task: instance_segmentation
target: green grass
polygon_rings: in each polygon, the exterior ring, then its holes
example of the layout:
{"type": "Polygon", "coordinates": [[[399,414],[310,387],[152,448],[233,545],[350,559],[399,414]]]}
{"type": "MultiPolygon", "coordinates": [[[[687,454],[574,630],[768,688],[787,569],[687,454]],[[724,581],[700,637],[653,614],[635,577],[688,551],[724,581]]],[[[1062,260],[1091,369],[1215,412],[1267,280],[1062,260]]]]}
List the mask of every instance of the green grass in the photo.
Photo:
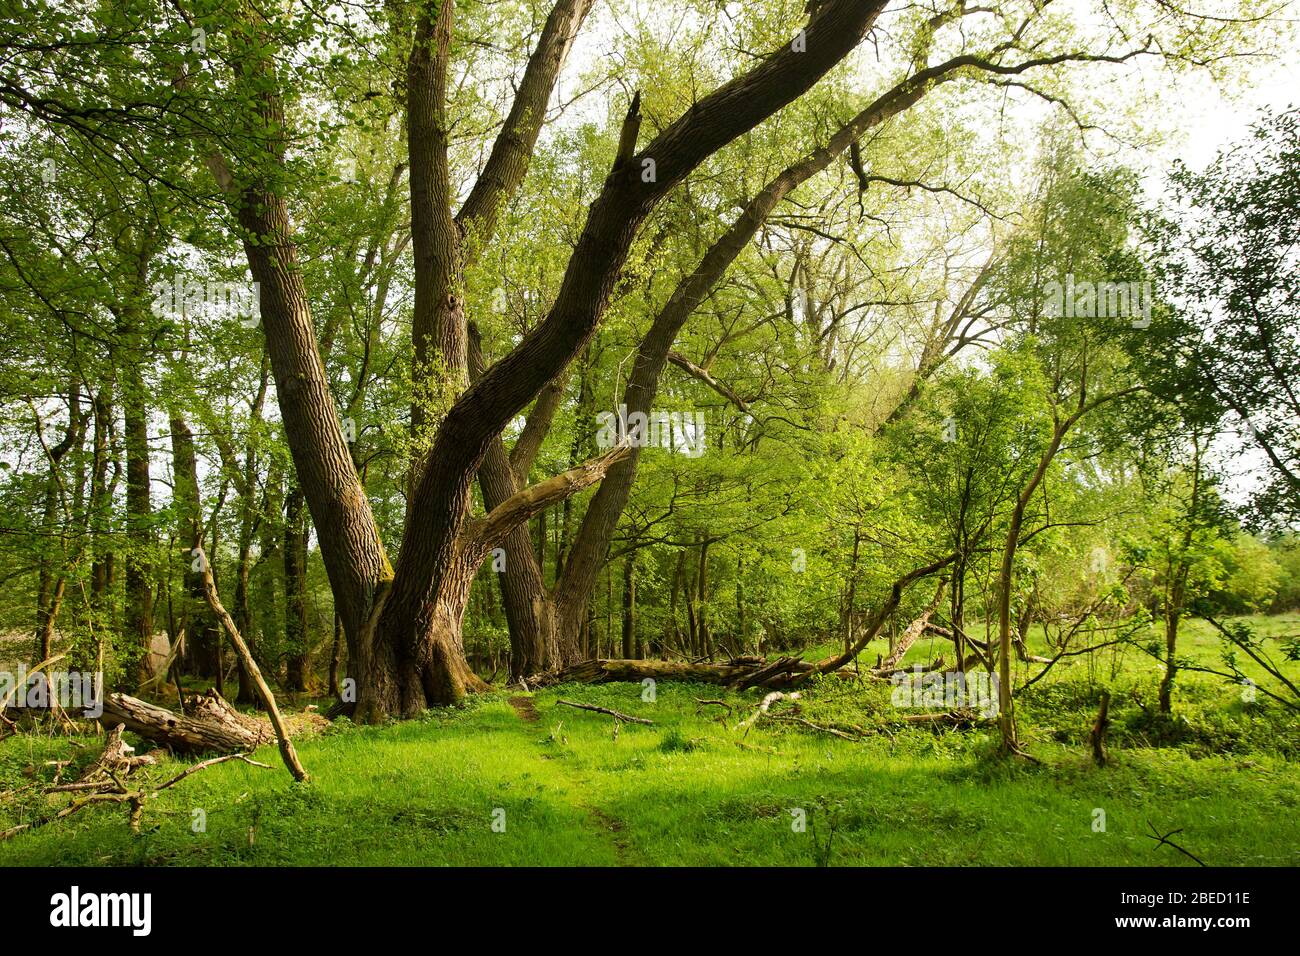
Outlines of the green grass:
{"type": "MultiPolygon", "coordinates": [[[[12,865],[681,865],[685,864],[1084,865],[1195,865],[1145,836],[1151,823],[1211,865],[1298,865],[1300,852],[1300,721],[1274,703],[1243,704],[1238,688],[1195,674],[1180,685],[1175,720],[1153,713],[1157,673],[1146,659],[1126,662],[1115,677],[1103,663],[1072,663],[1019,701],[1022,736],[1042,765],[999,758],[989,730],[937,731],[899,725],[887,685],[826,680],[804,692],[802,715],[816,722],[881,730],[862,741],[843,740],[790,724],[761,722],[746,734],[734,725],[755,709],[760,693],[724,693],[713,687],[661,683],[654,702],[642,701],[640,685],[566,686],[534,695],[539,721],[526,722],[501,692],[476,698],[466,707],[376,729],[339,724],[298,746],[314,782],[293,786],[270,746],[258,755],[272,770],[230,762],[197,773],[149,804],[140,834],[131,833],[121,807],[93,807],[0,843],[0,863],[12,865]],[[1111,764],[1093,766],[1084,739],[1103,686],[1114,694],[1111,764]],[[654,727],[622,724],[615,739],[611,718],[556,705],[559,696],[654,719],[654,727]],[[726,698],[733,713],[695,703],[695,697],[726,698]],[[206,831],[192,830],[195,809],[206,811],[206,831]],[[808,826],[797,833],[793,811],[802,811],[808,826]],[[1093,829],[1098,809],[1105,814],[1105,832],[1093,829]]],[[[0,786],[10,788],[52,775],[42,762],[69,754],[72,742],[23,734],[0,746],[0,786]]],[[[22,796],[0,804],[0,828],[46,816],[67,800],[22,796]]],[[[148,772],[160,782],[186,764],[170,762],[148,772]]],[[[98,741],[85,738],[80,760],[94,757],[98,741]]]]}

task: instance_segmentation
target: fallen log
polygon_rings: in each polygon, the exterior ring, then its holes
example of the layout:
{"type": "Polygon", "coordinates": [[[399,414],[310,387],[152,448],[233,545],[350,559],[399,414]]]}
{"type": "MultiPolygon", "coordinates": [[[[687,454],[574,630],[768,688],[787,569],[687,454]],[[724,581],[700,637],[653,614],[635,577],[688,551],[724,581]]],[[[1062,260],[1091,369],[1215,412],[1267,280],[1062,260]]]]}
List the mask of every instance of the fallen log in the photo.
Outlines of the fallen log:
{"type": "MultiPolygon", "coordinates": [[[[797,687],[820,675],[835,675],[847,679],[878,678],[877,674],[866,672],[859,674],[845,670],[878,633],[888,617],[897,607],[905,590],[918,580],[935,573],[953,562],[956,556],[951,555],[907,573],[894,582],[888,597],[872,617],[870,624],[850,647],[840,653],[817,662],[810,662],[797,657],[781,657],[770,661],[755,657],[734,658],[726,664],[635,659],[594,659],[580,662],[563,669],[532,676],[530,686],[537,687],[566,683],[640,682],[647,679],[658,681],[692,681],[719,685],[735,689],[758,687],[776,689],[797,687]]],[[[908,647],[924,630],[929,618],[939,604],[944,584],[942,579],[932,604],[908,629],[885,668],[891,671],[908,647]]]]}
{"type": "MultiPolygon", "coordinates": [[[[55,821],[64,819],[93,804],[106,803],[126,804],[129,808],[128,825],[133,832],[138,832],[147,802],[191,775],[210,766],[236,758],[257,767],[270,769],[268,765],[252,760],[244,753],[233,753],[208,759],[186,769],[160,786],[130,789],[125,781],[139,768],[156,764],[156,759],[150,754],[134,756],[131,748],[123,739],[124,724],[118,723],[110,729],[102,753],[74,783],[58,784],[63,767],[59,766],[53,783],[40,791],[43,796],[59,797],[66,794],[71,798],[69,803],[53,814],[31,822],[19,824],[0,833],[0,841],[55,821]]],[[[12,796],[20,791],[12,791],[4,797],[12,796]]]]}
{"type": "Polygon", "coordinates": [[[924,632],[931,616],[939,606],[946,582],[946,578],[940,578],[934,597],[929,605],[920,616],[911,622],[897,641],[893,650],[885,659],[877,670],[881,673],[892,672],[902,660],[915,642],[924,632]]]}
{"type": "Polygon", "coordinates": [[[851,741],[861,741],[868,733],[861,728],[854,726],[852,733],[828,725],[818,724],[795,714],[768,715],[773,720],[780,721],[793,722],[817,731],[851,741]]]}
{"type": "MultiPolygon", "coordinates": [[[[728,686],[732,686],[751,677],[756,671],[769,667],[765,660],[762,664],[740,663],[717,664],[639,659],[593,659],[573,665],[558,672],[535,676],[533,686],[572,682],[577,683],[601,683],[618,681],[639,682],[648,678],[658,681],[690,681],[728,686]]],[[[806,673],[813,665],[795,658],[782,658],[788,663],[783,674],[770,673],[769,680],[789,674],[806,673]]]]}
{"type": "Polygon", "coordinates": [[[945,658],[940,654],[930,663],[919,667],[919,672],[916,667],[910,668],[901,668],[886,672],[878,669],[872,673],[874,677],[885,679],[891,679],[897,675],[904,674],[925,673],[933,673],[945,670],[945,658]]]}
{"type": "Polygon", "coordinates": [[[937,725],[942,724],[960,728],[991,724],[993,719],[983,717],[976,713],[969,711],[956,710],[952,711],[903,715],[901,719],[907,723],[937,725]]]}
{"type": "Polygon", "coordinates": [[[768,715],[772,704],[782,699],[796,701],[801,697],[797,692],[789,694],[777,691],[766,695],[752,716],[736,725],[736,730],[745,729],[747,734],[749,728],[761,717],[768,715]]]}
{"type": "Polygon", "coordinates": [[[276,738],[269,725],[240,714],[213,689],[191,700],[191,716],[182,715],[125,694],[115,693],[106,696],[99,722],[109,730],[120,724],[133,733],[178,752],[195,753],[209,752],[228,753],[251,750],[276,738]]]}

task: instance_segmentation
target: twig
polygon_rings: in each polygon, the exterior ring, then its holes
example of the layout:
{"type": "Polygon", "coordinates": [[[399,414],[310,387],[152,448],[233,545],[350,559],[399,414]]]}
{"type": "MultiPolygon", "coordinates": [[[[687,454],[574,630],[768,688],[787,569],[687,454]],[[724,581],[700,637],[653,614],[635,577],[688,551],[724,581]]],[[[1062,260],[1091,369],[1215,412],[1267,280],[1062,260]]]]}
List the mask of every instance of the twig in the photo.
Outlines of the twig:
{"type": "Polygon", "coordinates": [[[812,729],[851,741],[860,741],[865,735],[863,731],[856,736],[832,727],[817,724],[802,717],[792,714],[780,714],[778,715],[771,715],[771,719],[796,722],[812,729]]]}
{"type": "Polygon", "coordinates": [[[647,719],[624,714],[618,711],[598,706],[560,699],[556,705],[564,705],[579,709],[606,714],[621,721],[646,725],[653,725],[653,721],[647,719]]]}
{"type": "Polygon", "coordinates": [[[1172,836],[1178,833],[1183,832],[1183,828],[1172,830],[1162,836],[1149,820],[1147,822],[1149,827],[1152,831],[1152,835],[1145,835],[1149,838],[1157,841],[1157,846],[1152,849],[1157,849],[1162,845],[1169,845],[1203,867],[1208,865],[1189,851],[1169,839],[1172,836]]]}
{"type": "Polygon", "coordinates": [[[732,706],[727,702],[720,699],[708,699],[694,698],[698,705],[702,706],[712,705],[724,707],[729,716],[732,711],[732,706]]]}
{"type": "Polygon", "coordinates": [[[191,774],[211,766],[233,759],[238,759],[251,765],[271,770],[270,765],[253,760],[243,753],[236,753],[208,759],[192,766],[157,788],[155,792],[160,792],[173,786],[191,774]]]}

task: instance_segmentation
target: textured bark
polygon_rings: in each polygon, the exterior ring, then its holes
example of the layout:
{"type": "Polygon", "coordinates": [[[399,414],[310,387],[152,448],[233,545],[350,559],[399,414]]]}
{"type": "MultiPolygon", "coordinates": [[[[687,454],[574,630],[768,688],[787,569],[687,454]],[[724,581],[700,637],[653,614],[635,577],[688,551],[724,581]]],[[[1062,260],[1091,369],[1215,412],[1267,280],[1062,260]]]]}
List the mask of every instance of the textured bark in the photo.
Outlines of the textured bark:
{"type": "Polygon", "coordinates": [[[122,635],[124,643],[118,652],[126,667],[127,680],[141,681],[149,677],[149,651],[153,630],[153,602],[151,554],[155,544],[152,526],[152,515],[148,426],[149,404],[143,374],[146,358],[143,352],[144,329],[142,309],[148,253],[140,253],[135,280],[135,295],[116,308],[118,328],[127,356],[121,371],[121,400],[123,411],[126,470],[126,533],[128,544],[125,572],[126,606],[122,635]]]}
{"type": "MultiPolygon", "coordinates": [[[[51,656],[56,622],[66,590],[67,534],[71,529],[65,524],[60,538],[63,548],[62,561],[57,565],[43,552],[38,562],[38,576],[36,604],[35,661],[47,660],[51,656]]],[[[54,536],[60,501],[67,508],[64,485],[59,472],[60,464],[70,450],[75,447],[80,448],[84,440],[87,415],[81,412],[81,384],[74,379],[68,390],[69,418],[63,436],[58,443],[45,449],[51,474],[47,480],[42,513],[42,527],[48,535],[54,536]]],[[[65,513],[65,521],[70,522],[73,514],[65,513]]]]}
{"type": "MultiPolygon", "coordinates": [[[[183,570],[183,602],[180,629],[185,633],[184,669],[197,676],[221,680],[220,657],[221,634],[219,625],[211,614],[203,594],[201,574],[195,567],[195,558],[190,547],[184,547],[178,552],[183,570]]],[[[173,507],[177,515],[176,541],[191,542],[201,538],[202,512],[198,486],[196,457],[192,431],[178,411],[172,410],[169,421],[172,447],[173,507]]]]}
{"type": "Polygon", "coordinates": [[[340,616],[336,613],[334,617],[334,634],[328,676],[328,693],[336,697],[340,696],[339,674],[341,663],[341,656],[343,640],[343,628],[340,616]]]}
{"type": "Polygon", "coordinates": [[[453,511],[467,493],[466,475],[477,469],[490,443],[523,407],[568,364],[597,326],[641,222],[667,193],[708,156],[802,94],[856,46],[884,4],[834,0],[820,5],[808,25],[806,52],[785,47],[762,60],[754,69],[703,98],[635,157],[616,165],[593,204],[550,313],[522,342],[466,391],[446,415],[418,487],[412,512],[418,519],[405,537],[394,591],[434,578],[451,555],[447,524],[458,524],[463,517],[420,505],[451,501],[453,511]],[[641,175],[646,159],[655,161],[655,181],[647,183],[641,175]]]}
{"type": "MultiPolygon", "coordinates": [[[[240,223],[250,236],[244,247],[254,279],[260,284],[260,309],[281,413],[296,472],[321,542],[322,555],[353,660],[357,656],[354,645],[392,574],[373,516],[345,442],[316,344],[309,305],[284,201],[263,184],[247,188],[239,200],[240,223]]],[[[272,101],[263,106],[269,122],[279,115],[278,105],[272,101]]]]}
{"type": "Polygon", "coordinates": [[[308,552],[308,530],[302,490],[295,485],[286,497],[283,536],[283,565],[285,588],[285,642],[287,654],[287,689],[291,691],[306,691],[311,658],[307,630],[308,614],[306,568],[308,552]]]}
{"type": "MultiPolygon", "coordinates": [[[[504,551],[504,568],[496,574],[501,591],[511,645],[510,678],[516,680],[550,669],[557,654],[556,614],[552,597],[544,582],[542,570],[532,546],[527,523],[523,523],[509,532],[498,545],[504,551]]],[[[512,463],[499,436],[490,445],[478,472],[479,483],[485,506],[490,510],[503,504],[525,483],[532,461],[541,444],[539,437],[531,453],[520,450],[521,437],[513,450],[519,457],[512,463]]],[[[528,418],[528,423],[545,419],[546,430],[558,406],[562,390],[547,385],[528,418]]],[[[469,340],[470,379],[475,380],[483,374],[485,365],[476,331],[471,326],[469,340]]],[[[535,427],[534,432],[544,436],[545,430],[535,427]]]]}
{"type": "Polygon", "coordinates": [[[440,409],[461,392],[467,382],[467,349],[460,255],[460,231],[452,216],[453,199],[448,160],[450,121],[446,111],[447,72],[455,4],[446,0],[427,0],[418,7],[415,35],[407,66],[407,140],[410,169],[411,228],[415,278],[412,329],[416,391],[412,406],[412,425],[418,450],[430,437],[423,434],[440,409]]]}

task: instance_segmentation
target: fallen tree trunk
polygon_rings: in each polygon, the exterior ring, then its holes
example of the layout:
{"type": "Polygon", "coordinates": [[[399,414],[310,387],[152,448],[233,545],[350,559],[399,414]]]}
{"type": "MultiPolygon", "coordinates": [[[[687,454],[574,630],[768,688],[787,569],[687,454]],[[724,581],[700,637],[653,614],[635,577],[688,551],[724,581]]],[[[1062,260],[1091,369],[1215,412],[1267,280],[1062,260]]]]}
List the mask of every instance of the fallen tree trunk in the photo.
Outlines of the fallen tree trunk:
{"type": "Polygon", "coordinates": [[[595,683],[618,681],[638,682],[648,679],[659,681],[693,681],[720,685],[739,690],[754,687],[781,689],[799,686],[819,674],[842,674],[850,679],[861,676],[878,677],[881,671],[892,671],[897,663],[924,630],[941,599],[946,579],[941,579],[932,603],[909,627],[881,670],[860,675],[842,671],[879,631],[888,615],[898,606],[904,590],[917,580],[941,570],[953,561],[955,556],[950,556],[912,571],[893,583],[889,597],[875,615],[863,635],[845,652],[814,663],[795,657],[781,657],[770,661],[760,658],[738,658],[723,664],[630,659],[594,659],[578,663],[558,671],[534,676],[528,683],[534,687],[570,682],[595,683]]]}
{"type": "Polygon", "coordinates": [[[892,672],[917,640],[924,632],[929,621],[941,601],[946,582],[946,578],[940,578],[933,600],[918,618],[911,622],[896,643],[894,649],[877,670],[881,673],[892,672]]]}
{"type": "Polygon", "coordinates": [[[259,694],[268,714],[283,762],[296,781],[305,782],[310,778],[298,757],[287,728],[273,695],[247,645],[232,618],[220,601],[210,564],[202,554],[199,541],[194,549],[203,559],[200,564],[201,578],[205,597],[209,607],[226,629],[243,667],[259,694]]]}
{"type": "Polygon", "coordinates": [[[186,716],[121,693],[108,694],[103,703],[103,711],[98,720],[106,728],[111,729],[120,724],[133,733],[178,752],[197,753],[208,752],[231,753],[251,750],[276,738],[269,725],[238,713],[213,689],[207,693],[191,700],[191,713],[195,716],[186,716]]]}
{"type": "Polygon", "coordinates": [[[994,720],[982,716],[974,711],[964,710],[914,714],[903,715],[902,720],[910,724],[949,725],[956,727],[968,727],[980,725],[991,725],[994,720]]]}
{"type": "Polygon", "coordinates": [[[757,663],[695,663],[641,659],[597,659],[584,661],[554,673],[537,677],[531,682],[533,686],[563,683],[601,683],[617,681],[639,682],[646,679],[658,681],[691,681],[720,685],[737,689],[754,686],[775,686],[811,671],[813,665],[798,658],[788,657],[769,662],[765,660],[757,663]]]}

